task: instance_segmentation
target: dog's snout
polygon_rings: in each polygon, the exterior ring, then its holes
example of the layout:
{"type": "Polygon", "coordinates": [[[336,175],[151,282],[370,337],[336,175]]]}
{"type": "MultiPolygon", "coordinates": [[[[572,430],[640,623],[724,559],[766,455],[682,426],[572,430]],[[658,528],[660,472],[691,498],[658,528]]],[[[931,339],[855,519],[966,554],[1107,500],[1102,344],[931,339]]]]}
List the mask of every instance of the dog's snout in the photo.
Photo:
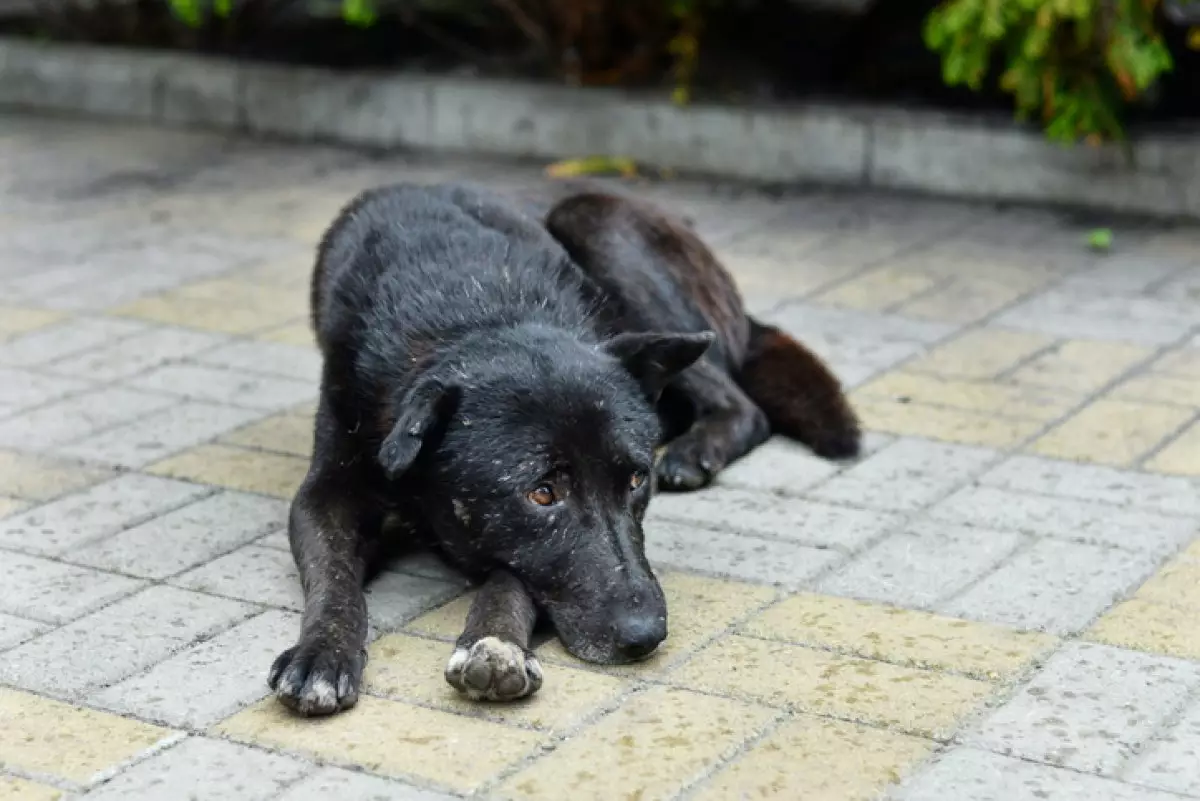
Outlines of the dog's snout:
{"type": "Polygon", "coordinates": [[[620,655],[627,660],[637,660],[649,656],[667,636],[666,618],[662,615],[640,612],[625,615],[618,619],[615,625],[615,645],[620,655]]]}

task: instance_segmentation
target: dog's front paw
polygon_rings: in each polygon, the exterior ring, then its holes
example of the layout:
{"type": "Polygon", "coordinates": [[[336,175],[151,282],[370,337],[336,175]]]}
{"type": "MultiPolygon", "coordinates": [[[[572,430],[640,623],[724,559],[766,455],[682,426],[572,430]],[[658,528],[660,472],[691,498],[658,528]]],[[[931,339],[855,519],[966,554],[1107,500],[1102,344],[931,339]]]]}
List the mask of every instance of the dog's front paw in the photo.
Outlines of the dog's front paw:
{"type": "Polygon", "coordinates": [[[284,652],[276,659],[271,668],[268,683],[281,703],[303,716],[323,716],[350,708],[357,703],[366,657],[365,652],[359,650],[353,653],[318,642],[302,643],[284,652]]]}
{"type": "Polygon", "coordinates": [[[457,648],[446,665],[445,678],[450,684],[473,700],[510,701],[530,696],[540,688],[543,678],[542,669],[536,657],[518,645],[493,637],[484,637],[468,648],[457,648]]]}
{"type": "Polygon", "coordinates": [[[701,489],[711,483],[720,468],[716,457],[709,453],[702,443],[695,443],[684,440],[678,440],[666,446],[656,467],[656,480],[658,489],[671,492],[683,492],[701,489]]]}

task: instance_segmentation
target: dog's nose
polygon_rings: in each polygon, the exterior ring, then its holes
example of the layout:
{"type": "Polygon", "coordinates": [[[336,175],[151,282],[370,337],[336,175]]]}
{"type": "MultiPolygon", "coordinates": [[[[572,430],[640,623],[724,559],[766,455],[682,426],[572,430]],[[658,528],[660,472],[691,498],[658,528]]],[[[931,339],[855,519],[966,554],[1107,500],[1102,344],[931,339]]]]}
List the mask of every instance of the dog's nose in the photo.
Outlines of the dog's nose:
{"type": "Polygon", "coordinates": [[[620,654],[627,659],[636,660],[649,656],[666,637],[667,632],[665,616],[650,614],[635,614],[625,616],[618,620],[615,629],[615,644],[620,654]]]}

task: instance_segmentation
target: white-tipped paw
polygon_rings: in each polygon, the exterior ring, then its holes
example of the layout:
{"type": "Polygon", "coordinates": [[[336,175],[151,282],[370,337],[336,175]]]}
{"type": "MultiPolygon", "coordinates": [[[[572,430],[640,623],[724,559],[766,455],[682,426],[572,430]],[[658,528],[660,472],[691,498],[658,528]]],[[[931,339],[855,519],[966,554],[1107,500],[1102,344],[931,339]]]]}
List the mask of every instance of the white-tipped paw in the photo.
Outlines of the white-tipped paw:
{"type": "Polygon", "coordinates": [[[512,701],[532,695],[540,688],[544,676],[537,658],[519,646],[495,637],[484,637],[468,648],[457,648],[449,659],[445,671],[445,678],[452,686],[473,700],[512,701]]]}

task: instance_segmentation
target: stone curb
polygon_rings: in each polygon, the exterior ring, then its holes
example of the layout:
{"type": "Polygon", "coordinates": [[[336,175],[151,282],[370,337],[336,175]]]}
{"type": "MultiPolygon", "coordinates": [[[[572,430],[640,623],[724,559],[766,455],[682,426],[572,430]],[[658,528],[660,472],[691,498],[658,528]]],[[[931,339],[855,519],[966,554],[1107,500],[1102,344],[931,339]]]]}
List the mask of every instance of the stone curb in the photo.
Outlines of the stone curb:
{"type": "Polygon", "coordinates": [[[991,200],[1031,201],[1168,217],[1200,217],[1200,138],[1192,133],[1151,136],[1135,142],[1132,166],[1118,147],[1066,148],[1046,142],[1039,132],[1014,126],[1009,119],[816,103],[776,108],[699,105],[681,108],[660,97],[607,89],[582,89],[498,80],[330,71],[225,60],[192,55],[32,42],[0,37],[0,107],[51,110],[387,148],[406,148],[544,160],[593,154],[618,154],[649,165],[690,173],[776,184],[806,183],[905,190],[991,200]]]}

